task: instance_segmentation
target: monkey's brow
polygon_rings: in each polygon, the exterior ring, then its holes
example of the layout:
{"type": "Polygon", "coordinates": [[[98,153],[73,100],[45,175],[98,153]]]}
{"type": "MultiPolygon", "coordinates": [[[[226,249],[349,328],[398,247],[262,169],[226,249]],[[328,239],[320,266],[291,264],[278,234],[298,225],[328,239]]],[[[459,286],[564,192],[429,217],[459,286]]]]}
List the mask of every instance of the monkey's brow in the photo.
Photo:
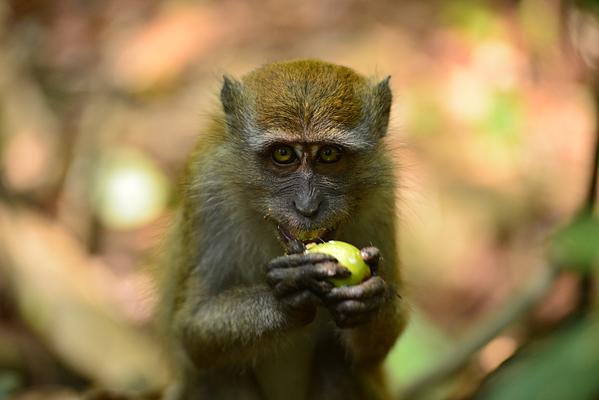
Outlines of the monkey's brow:
{"type": "Polygon", "coordinates": [[[285,144],[289,145],[298,144],[310,144],[335,145],[346,149],[350,151],[358,151],[368,147],[369,143],[365,142],[362,138],[352,137],[352,134],[348,132],[341,132],[324,134],[313,137],[303,137],[299,135],[292,135],[281,133],[274,133],[266,132],[259,136],[255,136],[250,140],[250,144],[253,149],[258,152],[262,152],[267,150],[271,147],[278,144],[285,144]]]}

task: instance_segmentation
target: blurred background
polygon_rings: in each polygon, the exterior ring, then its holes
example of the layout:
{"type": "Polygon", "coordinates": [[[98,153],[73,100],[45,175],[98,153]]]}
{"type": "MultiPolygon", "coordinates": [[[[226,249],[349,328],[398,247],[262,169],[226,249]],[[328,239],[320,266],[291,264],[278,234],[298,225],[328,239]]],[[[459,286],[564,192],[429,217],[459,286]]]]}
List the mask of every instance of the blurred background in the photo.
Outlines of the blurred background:
{"type": "Polygon", "coordinates": [[[294,58],[318,58],[352,67],[365,75],[390,76],[394,97],[389,143],[394,152],[401,184],[398,194],[402,263],[412,315],[410,327],[389,356],[386,369],[393,392],[405,399],[599,399],[599,322],[596,297],[598,230],[593,214],[596,132],[598,128],[599,2],[546,0],[446,1],[345,1],[6,0],[0,1],[0,399],[76,399],[89,388],[102,387],[124,393],[159,391],[169,376],[149,326],[156,300],[147,268],[172,213],[178,177],[189,151],[215,109],[223,73],[239,76],[266,62],[294,58]]]}

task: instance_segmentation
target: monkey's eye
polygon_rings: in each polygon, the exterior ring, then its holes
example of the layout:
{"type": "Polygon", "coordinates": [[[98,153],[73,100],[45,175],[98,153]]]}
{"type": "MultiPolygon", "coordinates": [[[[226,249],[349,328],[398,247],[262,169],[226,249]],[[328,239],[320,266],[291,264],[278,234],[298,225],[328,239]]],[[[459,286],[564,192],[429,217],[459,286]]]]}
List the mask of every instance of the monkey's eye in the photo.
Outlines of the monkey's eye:
{"type": "Polygon", "coordinates": [[[324,146],[319,150],[318,155],[318,160],[324,163],[333,163],[338,161],[341,157],[341,150],[334,146],[324,146]]]}
{"type": "Polygon", "coordinates": [[[272,158],[276,164],[290,164],[296,160],[297,156],[293,148],[289,146],[280,146],[275,148],[272,154],[272,158]]]}

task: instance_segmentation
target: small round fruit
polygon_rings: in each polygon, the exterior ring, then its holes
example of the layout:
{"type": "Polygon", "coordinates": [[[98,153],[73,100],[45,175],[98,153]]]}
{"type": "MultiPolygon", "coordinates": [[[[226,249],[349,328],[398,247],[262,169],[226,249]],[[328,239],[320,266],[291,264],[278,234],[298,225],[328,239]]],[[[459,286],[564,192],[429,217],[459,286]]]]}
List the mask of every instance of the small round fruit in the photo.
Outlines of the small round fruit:
{"type": "Polygon", "coordinates": [[[329,241],[321,244],[311,243],[306,246],[307,252],[324,253],[332,256],[336,258],[340,265],[350,270],[351,274],[348,278],[332,279],[328,280],[337,287],[355,285],[362,282],[372,275],[369,267],[363,260],[359,249],[348,243],[340,241],[329,241]]]}

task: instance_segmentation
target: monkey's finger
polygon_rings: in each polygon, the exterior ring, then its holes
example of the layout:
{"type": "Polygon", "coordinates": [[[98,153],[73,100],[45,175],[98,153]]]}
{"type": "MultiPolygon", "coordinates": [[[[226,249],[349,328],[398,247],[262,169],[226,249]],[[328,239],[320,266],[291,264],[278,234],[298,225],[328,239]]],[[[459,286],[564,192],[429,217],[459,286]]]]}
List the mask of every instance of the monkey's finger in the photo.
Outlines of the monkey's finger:
{"type": "Polygon", "coordinates": [[[340,328],[346,328],[346,321],[348,320],[348,316],[344,314],[332,313],[331,314],[331,315],[336,325],[340,328]]]}
{"type": "Polygon", "coordinates": [[[305,246],[301,241],[293,239],[286,246],[287,254],[300,254],[304,252],[306,248],[305,247],[305,246]]]}
{"type": "Polygon", "coordinates": [[[314,306],[318,303],[318,299],[309,291],[305,290],[290,296],[285,299],[285,303],[289,306],[293,308],[302,308],[308,306],[314,306]]]}
{"type": "Polygon", "coordinates": [[[267,272],[266,276],[267,284],[273,288],[275,296],[280,297],[299,290],[308,289],[322,297],[334,287],[327,279],[340,276],[347,276],[351,273],[345,268],[336,263],[330,262],[310,265],[306,265],[294,268],[281,269],[274,269],[267,272]]]}
{"type": "Polygon", "coordinates": [[[312,265],[307,265],[298,267],[291,269],[278,270],[281,271],[288,271],[290,272],[289,276],[297,282],[297,287],[302,288],[307,288],[317,295],[323,297],[335,287],[329,280],[334,277],[348,277],[351,273],[347,268],[343,267],[336,263],[332,262],[328,262],[326,263],[320,263],[312,265]]]}
{"type": "Polygon", "coordinates": [[[279,270],[274,269],[276,270],[273,270],[267,271],[266,276],[266,281],[268,285],[274,288],[276,285],[286,278],[287,278],[287,274],[283,274],[279,272],[279,270]]]}
{"type": "Polygon", "coordinates": [[[370,267],[374,276],[378,272],[378,268],[380,257],[380,253],[379,249],[373,246],[362,248],[360,252],[363,259],[366,264],[370,267]]]}
{"type": "Polygon", "coordinates": [[[273,268],[266,272],[267,281],[271,286],[275,285],[280,281],[288,280],[301,282],[308,279],[319,280],[324,280],[339,276],[344,277],[349,275],[351,273],[347,269],[334,262],[322,262],[315,264],[310,264],[299,266],[292,268],[273,268]]]}
{"type": "Polygon", "coordinates": [[[372,314],[369,314],[365,314],[353,315],[351,316],[345,315],[339,318],[335,318],[336,325],[340,328],[344,329],[345,328],[353,328],[357,326],[364,325],[372,319],[372,314]]]}
{"type": "Polygon", "coordinates": [[[298,279],[302,282],[302,287],[310,289],[314,293],[323,298],[334,286],[329,280],[334,277],[347,277],[352,273],[347,269],[334,262],[326,262],[312,265],[307,265],[292,269],[299,274],[298,279]]]}
{"type": "Polygon", "coordinates": [[[330,291],[333,286],[332,284],[326,281],[318,281],[311,279],[303,279],[299,280],[284,280],[273,285],[273,294],[278,298],[283,298],[299,291],[304,292],[308,289],[308,290],[316,295],[323,296],[330,291]]]}
{"type": "Polygon", "coordinates": [[[329,261],[336,261],[334,257],[323,253],[303,253],[301,254],[294,254],[282,256],[276,258],[270,261],[267,268],[270,270],[276,269],[296,267],[303,264],[312,264],[329,261]]]}
{"type": "Polygon", "coordinates": [[[337,304],[333,307],[329,309],[335,321],[339,327],[351,327],[365,323],[371,320],[376,314],[382,302],[382,297],[370,299],[365,301],[348,300],[337,304]]]}
{"type": "Polygon", "coordinates": [[[345,267],[335,262],[328,261],[330,262],[323,262],[311,265],[302,266],[300,270],[304,272],[308,276],[313,279],[320,280],[325,280],[331,278],[346,278],[351,275],[351,271],[345,267]]]}
{"type": "Polygon", "coordinates": [[[277,283],[273,286],[273,294],[278,298],[282,298],[288,296],[301,290],[304,289],[299,286],[299,282],[292,280],[284,280],[277,283]]]}
{"type": "Polygon", "coordinates": [[[340,328],[352,328],[366,323],[372,319],[373,315],[372,313],[366,313],[350,314],[333,312],[332,316],[336,324],[340,328]]]}
{"type": "Polygon", "coordinates": [[[274,269],[267,272],[267,282],[272,286],[277,286],[281,284],[284,284],[288,286],[292,289],[299,289],[301,286],[301,280],[300,282],[301,273],[292,267],[291,269],[274,269]]]}
{"type": "Polygon", "coordinates": [[[342,314],[349,315],[361,313],[368,311],[367,305],[363,302],[355,300],[348,300],[338,303],[335,307],[335,312],[342,314]]]}
{"type": "MultiPolygon", "coordinates": [[[[300,276],[295,279],[285,279],[273,285],[273,294],[278,298],[282,298],[300,292],[306,292],[323,295],[329,291],[333,285],[326,281],[318,281],[300,276]]],[[[320,299],[318,299],[319,303],[320,299]]]]}
{"type": "Polygon", "coordinates": [[[375,297],[382,295],[386,290],[387,286],[385,282],[382,278],[376,276],[370,278],[361,284],[349,286],[345,286],[332,289],[326,296],[325,300],[328,302],[336,302],[351,299],[363,299],[375,297]]]}
{"type": "Polygon", "coordinates": [[[308,323],[313,320],[316,314],[316,309],[318,301],[309,291],[305,291],[301,292],[298,292],[292,295],[286,297],[280,300],[284,306],[288,313],[289,317],[298,321],[304,324],[308,323]]]}
{"type": "Polygon", "coordinates": [[[299,274],[293,269],[274,269],[266,273],[266,281],[268,285],[272,287],[276,295],[280,296],[285,295],[289,292],[296,291],[300,289],[301,283],[299,279],[299,274]]]}
{"type": "Polygon", "coordinates": [[[379,297],[366,300],[367,301],[349,300],[343,301],[334,305],[333,308],[334,312],[344,314],[350,315],[350,316],[359,314],[368,313],[370,314],[377,310],[381,306],[383,298],[379,297]]]}
{"type": "Polygon", "coordinates": [[[319,296],[323,296],[327,293],[334,287],[333,284],[325,280],[305,279],[303,282],[305,287],[306,287],[315,294],[319,296]]]}

